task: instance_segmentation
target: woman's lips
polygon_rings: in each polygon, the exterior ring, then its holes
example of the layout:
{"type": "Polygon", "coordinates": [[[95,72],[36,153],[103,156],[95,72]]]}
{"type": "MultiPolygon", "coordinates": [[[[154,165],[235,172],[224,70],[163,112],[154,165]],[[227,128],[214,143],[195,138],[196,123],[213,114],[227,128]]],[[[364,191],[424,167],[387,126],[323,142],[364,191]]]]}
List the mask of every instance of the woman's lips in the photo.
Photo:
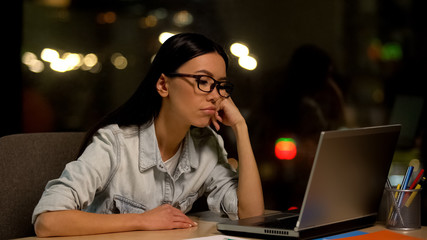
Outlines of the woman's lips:
{"type": "Polygon", "coordinates": [[[202,111],[202,112],[208,115],[212,115],[216,113],[216,108],[205,108],[200,110],[202,111]]]}

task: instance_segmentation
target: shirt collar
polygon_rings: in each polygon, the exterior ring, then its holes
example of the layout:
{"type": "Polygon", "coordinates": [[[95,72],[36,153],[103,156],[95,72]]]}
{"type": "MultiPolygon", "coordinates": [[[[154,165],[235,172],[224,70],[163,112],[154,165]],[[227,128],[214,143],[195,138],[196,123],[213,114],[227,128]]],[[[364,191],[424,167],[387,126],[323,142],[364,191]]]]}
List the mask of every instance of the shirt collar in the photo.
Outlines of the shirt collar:
{"type": "MultiPolygon", "coordinates": [[[[143,126],[140,127],[139,136],[139,171],[143,172],[157,165],[160,171],[166,172],[163,161],[162,160],[157,141],[157,138],[155,133],[154,122],[147,127],[143,126]]],[[[193,140],[190,134],[190,131],[188,131],[183,141],[183,146],[181,154],[177,168],[178,178],[181,173],[185,172],[189,172],[193,168],[198,168],[199,165],[193,140]]]]}

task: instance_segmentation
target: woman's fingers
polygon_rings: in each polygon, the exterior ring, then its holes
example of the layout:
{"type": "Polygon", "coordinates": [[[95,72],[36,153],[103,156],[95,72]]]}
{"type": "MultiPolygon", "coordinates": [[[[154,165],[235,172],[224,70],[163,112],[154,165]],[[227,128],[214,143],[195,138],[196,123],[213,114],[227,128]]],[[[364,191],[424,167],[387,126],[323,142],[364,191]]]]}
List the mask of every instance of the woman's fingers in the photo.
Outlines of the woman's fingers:
{"type": "Polygon", "coordinates": [[[196,223],[189,218],[184,214],[183,213],[179,215],[175,215],[174,221],[173,219],[175,225],[179,227],[174,227],[177,228],[186,228],[190,227],[197,226],[197,223],[196,223]]]}
{"type": "Polygon", "coordinates": [[[222,123],[227,126],[232,126],[234,125],[243,119],[243,117],[240,112],[239,110],[234,103],[231,98],[227,98],[220,102],[219,106],[218,107],[217,112],[215,115],[216,121],[218,121],[222,123]]]}
{"type": "Polygon", "coordinates": [[[220,129],[220,126],[218,122],[217,117],[216,117],[218,113],[216,112],[214,116],[211,117],[211,122],[214,126],[217,131],[220,129]]]}
{"type": "Polygon", "coordinates": [[[189,228],[198,225],[184,214],[184,213],[168,204],[164,204],[152,210],[143,213],[146,219],[144,225],[146,226],[145,230],[160,230],[164,229],[183,228],[189,228]]]}

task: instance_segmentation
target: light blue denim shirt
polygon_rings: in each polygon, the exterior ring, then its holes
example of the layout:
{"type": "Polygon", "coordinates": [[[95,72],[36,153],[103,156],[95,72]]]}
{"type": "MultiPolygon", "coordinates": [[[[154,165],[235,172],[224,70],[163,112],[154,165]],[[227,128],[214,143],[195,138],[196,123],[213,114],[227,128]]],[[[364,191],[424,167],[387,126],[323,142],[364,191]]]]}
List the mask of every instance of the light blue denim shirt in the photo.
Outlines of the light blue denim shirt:
{"type": "Polygon", "coordinates": [[[238,219],[237,178],[237,173],[231,169],[227,162],[227,154],[224,148],[222,138],[210,128],[192,128],[184,138],[182,151],[174,174],[171,176],[167,171],[160,154],[155,133],[154,123],[145,128],[136,126],[122,128],[117,125],[110,125],[99,130],[92,141],[78,160],[68,163],[60,177],[54,180],[49,181],[43,194],[33,213],[32,222],[34,223],[38,215],[47,211],[67,210],[76,209],[90,212],[107,214],[118,213],[142,213],[166,203],[178,208],[185,213],[189,211],[196,199],[203,195],[207,195],[207,201],[210,211],[227,214],[230,219],[238,219]]]}

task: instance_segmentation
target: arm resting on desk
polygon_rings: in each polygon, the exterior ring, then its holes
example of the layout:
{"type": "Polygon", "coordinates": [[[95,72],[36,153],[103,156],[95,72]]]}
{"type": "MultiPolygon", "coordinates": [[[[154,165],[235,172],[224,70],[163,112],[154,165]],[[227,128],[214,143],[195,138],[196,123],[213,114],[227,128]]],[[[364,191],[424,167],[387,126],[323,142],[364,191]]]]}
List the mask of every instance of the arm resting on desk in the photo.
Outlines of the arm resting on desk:
{"type": "Polygon", "coordinates": [[[102,214],[90,213],[77,210],[66,210],[62,211],[46,212],[39,215],[34,225],[37,237],[60,236],[86,235],[93,234],[141,230],[157,230],[181,228],[188,228],[198,225],[179,210],[167,204],[141,214],[102,214]]]}

